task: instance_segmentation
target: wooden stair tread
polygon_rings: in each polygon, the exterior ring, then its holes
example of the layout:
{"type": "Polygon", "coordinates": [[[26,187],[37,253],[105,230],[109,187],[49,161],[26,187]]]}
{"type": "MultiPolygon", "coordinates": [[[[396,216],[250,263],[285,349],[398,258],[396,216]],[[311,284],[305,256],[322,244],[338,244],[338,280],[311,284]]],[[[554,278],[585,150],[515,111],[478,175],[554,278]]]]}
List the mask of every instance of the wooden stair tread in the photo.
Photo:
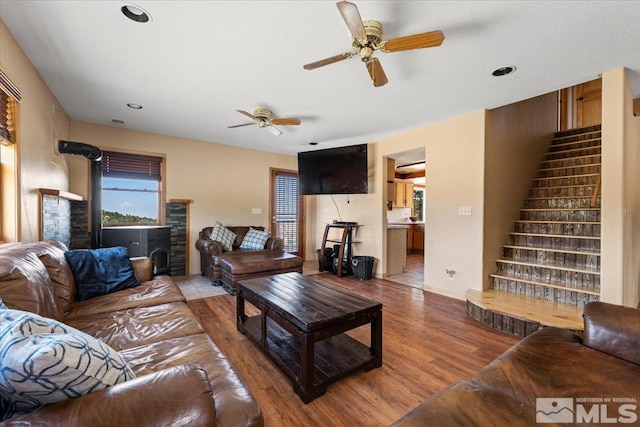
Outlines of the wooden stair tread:
{"type": "Polygon", "coordinates": [[[582,316],[583,310],[581,307],[573,306],[522,295],[496,290],[479,291],[477,290],[468,290],[465,294],[466,299],[472,303],[490,311],[497,312],[528,321],[536,322],[546,326],[579,331],[583,330],[583,320],[582,316]]]}
{"type": "Polygon", "coordinates": [[[601,292],[582,287],[568,287],[563,283],[543,282],[531,279],[523,278],[521,277],[507,276],[495,273],[488,276],[499,279],[511,280],[519,282],[531,284],[532,285],[541,286],[558,289],[576,292],[593,295],[600,295],[601,292]]]}
{"type": "Polygon", "coordinates": [[[592,269],[585,267],[581,267],[583,268],[573,266],[553,264],[549,263],[547,264],[543,264],[535,262],[518,260],[514,260],[503,258],[501,259],[495,260],[499,263],[505,263],[521,265],[558,270],[568,271],[589,274],[600,275],[600,271],[597,269],[592,269]]]}
{"type": "Polygon", "coordinates": [[[546,160],[542,161],[543,164],[546,163],[564,161],[568,160],[583,159],[602,156],[600,155],[602,154],[592,154],[588,155],[584,155],[560,159],[556,159],[546,160]]]}
{"type": "Polygon", "coordinates": [[[554,248],[536,247],[530,246],[508,245],[503,245],[504,248],[516,249],[525,250],[531,250],[553,252],[569,253],[572,254],[585,255],[600,256],[600,251],[573,250],[561,249],[554,248]]]}
{"type": "Polygon", "coordinates": [[[586,195],[584,196],[556,196],[534,197],[530,197],[525,199],[525,201],[532,200],[544,200],[565,199],[592,199],[594,195],[586,195]]]}
{"type": "Polygon", "coordinates": [[[560,235],[540,233],[531,233],[511,232],[510,235],[525,236],[545,237],[560,238],[583,239],[597,240],[601,240],[601,236],[593,236],[571,235],[560,235]]]}
{"type": "MultiPolygon", "coordinates": [[[[552,151],[545,153],[545,156],[548,157],[559,154],[565,154],[575,152],[577,152],[581,150],[597,150],[595,149],[601,150],[601,145],[594,145],[596,146],[582,147],[573,149],[554,151],[552,151]]],[[[565,157],[564,158],[554,159],[551,160],[568,159],[573,158],[571,157],[565,157]]]]}

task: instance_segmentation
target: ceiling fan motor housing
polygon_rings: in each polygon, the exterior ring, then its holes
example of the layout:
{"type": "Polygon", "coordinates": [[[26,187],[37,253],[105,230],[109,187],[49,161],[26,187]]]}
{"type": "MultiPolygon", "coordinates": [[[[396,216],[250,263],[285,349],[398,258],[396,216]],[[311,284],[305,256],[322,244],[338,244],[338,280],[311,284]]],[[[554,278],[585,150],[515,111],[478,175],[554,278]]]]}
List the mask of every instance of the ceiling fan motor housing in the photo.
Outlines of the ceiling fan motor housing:
{"type": "Polygon", "coordinates": [[[382,39],[383,30],[382,29],[382,24],[377,21],[369,20],[362,22],[367,36],[367,43],[363,45],[356,39],[353,40],[353,46],[360,56],[362,61],[366,63],[370,60],[375,50],[378,49],[378,46],[382,39]]]}
{"type": "Polygon", "coordinates": [[[271,111],[265,108],[257,108],[253,110],[253,115],[256,117],[259,127],[264,127],[268,124],[270,123],[271,117],[271,111]]]}

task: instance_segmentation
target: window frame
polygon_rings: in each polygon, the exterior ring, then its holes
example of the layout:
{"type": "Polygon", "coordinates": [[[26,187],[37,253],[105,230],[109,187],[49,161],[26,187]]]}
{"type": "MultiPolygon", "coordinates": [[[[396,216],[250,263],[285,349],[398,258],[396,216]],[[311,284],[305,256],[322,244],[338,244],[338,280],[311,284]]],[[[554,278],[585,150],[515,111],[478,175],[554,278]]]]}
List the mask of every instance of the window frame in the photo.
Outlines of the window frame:
{"type": "MultiPolygon", "coordinates": [[[[158,223],[138,224],[123,223],[119,224],[105,224],[102,218],[102,211],[100,219],[102,227],[123,227],[137,225],[153,226],[160,225],[165,225],[166,221],[166,171],[166,155],[163,153],[150,152],[134,150],[126,150],[119,148],[104,147],[106,148],[102,148],[103,153],[115,153],[123,155],[142,156],[146,156],[155,157],[160,159],[160,177],[158,195],[158,223]]],[[[100,197],[102,197],[103,184],[101,182],[100,189],[100,197]]],[[[100,207],[103,212],[104,207],[100,207]]]]}

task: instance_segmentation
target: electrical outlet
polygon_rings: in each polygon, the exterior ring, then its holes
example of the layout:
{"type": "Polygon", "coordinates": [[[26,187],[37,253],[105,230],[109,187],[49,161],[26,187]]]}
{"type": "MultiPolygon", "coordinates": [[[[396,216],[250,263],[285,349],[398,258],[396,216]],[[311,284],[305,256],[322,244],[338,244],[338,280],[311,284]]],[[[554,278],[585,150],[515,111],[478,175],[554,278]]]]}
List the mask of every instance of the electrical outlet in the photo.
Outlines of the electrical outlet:
{"type": "Polygon", "coordinates": [[[252,208],[251,210],[251,214],[255,215],[259,215],[262,214],[262,209],[260,208],[252,208]]]}
{"type": "Polygon", "coordinates": [[[461,216],[470,216],[472,215],[472,211],[471,207],[458,207],[458,215],[461,216]]]}

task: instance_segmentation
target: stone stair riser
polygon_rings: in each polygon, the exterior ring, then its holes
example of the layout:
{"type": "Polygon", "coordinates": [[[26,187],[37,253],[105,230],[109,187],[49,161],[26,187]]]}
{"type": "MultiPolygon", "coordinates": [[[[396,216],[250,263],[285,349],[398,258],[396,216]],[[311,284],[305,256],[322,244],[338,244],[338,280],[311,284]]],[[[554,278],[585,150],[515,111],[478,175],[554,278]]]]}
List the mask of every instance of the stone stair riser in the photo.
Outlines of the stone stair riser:
{"type": "Polygon", "coordinates": [[[517,279],[522,279],[572,288],[582,288],[589,291],[600,292],[600,275],[592,273],[583,273],[579,272],[562,270],[555,268],[515,264],[507,262],[498,262],[498,275],[505,276],[517,279]]]}
{"type": "Polygon", "coordinates": [[[596,165],[589,165],[571,166],[562,168],[554,169],[545,169],[539,170],[538,174],[538,178],[543,178],[560,177],[576,175],[593,174],[600,173],[600,165],[598,164],[596,165]]]}
{"type": "Polygon", "coordinates": [[[516,224],[516,232],[523,233],[544,234],[561,235],[584,236],[592,236],[599,237],[601,230],[601,224],[587,224],[565,223],[538,223],[520,222],[516,224]]]}
{"type": "Polygon", "coordinates": [[[600,210],[552,210],[548,211],[542,210],[535,211],[527,210],[523,210],[521,213],[521,220],[540,221],[564,221],[587,222],[600,222],[601,215],[600,210]]]}
{"type": "Polygon", "coordinates": [[[577,141],[567,141],[557,142],[551,145],[549,149],[549,153],[554,153],[558,152],[578,149],[595,147],[601,145],[601,139],[597,138],[592,139],[588,139],[577,141]]]}
{"type": "MultiPolygon", "coordinates": [[[[529,209],[578,209],[591,208],[591,197],[586,198],[568,198],[546,199],[526,199],[524,208],[529,209]]],[[[600,199],[598,196],[596,205],[592,207],[598,207],[600,204],[600,199]]]]}
{"type": "Polygon", "coordinates": [[[592,156],[578,157],[572,157],[561,159],[552,160],[548,160],[544,161],[541,165],[543,169],[564,167],[581,166],[597,164],[601,164],[601,155],[590,155],[592,156]]]}
{"type": "Polygon", "coordinates": [[[566,265],[567,267],[591,269],[599,271],[600,267],[600,256],[593,254],[580,254],[531,249],[522,249],[505,247],[503,250],[503,258],[510,260],[535,263],[539,264],[566,265]]]}
{"type": "Polygon", "coordinates": [[[559,237],[534,236],[526,235],[512,235],[511,238],[513,246],[529,246],[553,249],[579,251],[600,252],[600,240],[592,239],[586,239],[559,237]]]}
{"type": "Polygon", "coordinates": [[[598,179],[597,174],[592,174],[590,175],[579,176],[561,177],[554,177],[538,179],[534,181],[534,188],[550,187],[573,186],[578,186],[583,185],[592,186],[596,184],[598,179]]]}
{"type": "Polygon", "coordinates": [[[593,131],[586,131],[579,134],[567,135],[558,135],[553,139],[552,144],[558,144],[566,142],[580,141],[584,140],[601,138],[601,130],[595,130],[593,131]]]}
{"type": "Polygon", "coordinates": [[[493,284],[491,288],[510,292],[516,294],[531,296],[556,302],[584,307],[587,303],[600,300],[598,295],[589,294],[569,289],[565,289],[553,288],[541,285],[536,285],[528,283],[520,282],[511,279],[493,278],[493,284]]]}
{"type": "Polygon", "coordinates": [[[529,198],[561,197],[592,197],[594,190],[594,186],[576,186],[570,187],[556,187],[534,188],[529,191],[529,198]]]}
{"type": "Polygon", "coordinates": [[[550,152],[546,154],[545,159],[546,160],[568,159],[567,158],[595,155],[601,154],[601,148],[600,145],[586,148],[581,148],[569,150],[550,152]]]}

